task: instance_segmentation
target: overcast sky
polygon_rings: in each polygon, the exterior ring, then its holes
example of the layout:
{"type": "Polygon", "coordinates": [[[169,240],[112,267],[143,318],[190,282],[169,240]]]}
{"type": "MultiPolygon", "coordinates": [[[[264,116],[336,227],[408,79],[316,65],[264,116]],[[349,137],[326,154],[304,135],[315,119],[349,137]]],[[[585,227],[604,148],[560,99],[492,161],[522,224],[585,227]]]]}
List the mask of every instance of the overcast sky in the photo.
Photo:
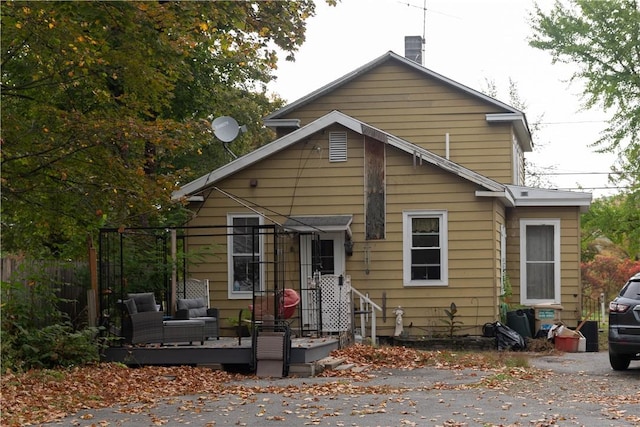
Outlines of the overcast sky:
{"type": "MultiPolygon", "coordinates": [[[[611,155],[598,154],[590,147],[606,124],[608,114],[601,110],[581,112],[581,84],[567,82],[573,68],[563,64],[552,65],[550,54],[529,47],[527,41],[532,33],[528,23],[529,12],[533,10],[533,0],[426,0],[426,20],[423,0],[343,0],[334,8],[319,0],[317,4],[317,15],[308,21],[306,41],[296,56],[296,63],[280,61],[276,75],[279,79],[269,87],[290,103],[391,50],[404,57],[404,36],[425,36],[426,42],[423,63],[425,67],[476,90],[486,91],[488,79],[496,83],[499,100],[509,104],[509,78],[516,82],[520,98],[525,102],[528,122],[542,122],[542,129],[534,136],[535,152],[527,155],[527,159],[542,167],[554,166],[557,174],[548,177],[557,188],[572,189],[580,186],[597,197],[614,193],[608,190],[594,189],[609,186],[606,174],[614,160],[611,155]]],[[[540,0],[542,7],[551,7],[551,0],[540,0]]]]}

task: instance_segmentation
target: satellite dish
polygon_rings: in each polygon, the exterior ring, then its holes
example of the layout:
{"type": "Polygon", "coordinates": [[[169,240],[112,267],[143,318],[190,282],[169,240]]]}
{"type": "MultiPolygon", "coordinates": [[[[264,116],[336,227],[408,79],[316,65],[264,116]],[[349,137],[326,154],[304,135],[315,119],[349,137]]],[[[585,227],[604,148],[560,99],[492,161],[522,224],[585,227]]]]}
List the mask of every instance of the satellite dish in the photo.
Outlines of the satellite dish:
{"type": "Polygon", "coordinates": [[[212,129],[216,137],[223,142],[227,143],[232,141],[239,135],[240,128],[237,122],[234,118],[227,116],[222,116],[215,119],[212,123],[212,129]]]}
{"type": "Polygon", "coordinates": [[[225,149],[234,159],[238,157],[228,148],[227,144],[233,141],[238,135],[240,131],[244,132],[248,131],[245,125],[239,126],[237,122],[234,118],[227,116],[222,116],[217,118],[213,121],[211,126],[215,136],[222,142],[225,149]]]}

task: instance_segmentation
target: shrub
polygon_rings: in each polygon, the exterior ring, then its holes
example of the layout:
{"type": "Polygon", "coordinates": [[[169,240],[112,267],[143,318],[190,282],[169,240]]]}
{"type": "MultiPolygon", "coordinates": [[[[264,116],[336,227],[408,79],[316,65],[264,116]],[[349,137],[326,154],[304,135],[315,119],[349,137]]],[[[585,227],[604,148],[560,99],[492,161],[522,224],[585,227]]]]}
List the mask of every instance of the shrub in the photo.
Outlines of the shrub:
{"type": "Polygon", "coordinates": [[[17,327],[12,335],[2,331],[2,366],[19,372],[33,368],[51,368],[61,366],[65,367],[90,363],[98,361],[100,356],[99,352],[100,346],[97,339],[98,335],[98,328],[88,328],[78,331],[74,331],[70,324],[55,324],[39,329],[33,329],[29,330],[17,327]]]}
{"type": "Polygon", "coordinates": [[[99,360],[100,345],[97,328],[88,328],[75,331],[67,316],[58,309],[61,299],[57,297],[50,279],[40,272],[22,271],[9,281],[1,283],[2,296],[0,338],[1,363],[4,369],[19,371],[35,368],[49,368],[57,366],[70,366],[94,362],[99,360]]]}

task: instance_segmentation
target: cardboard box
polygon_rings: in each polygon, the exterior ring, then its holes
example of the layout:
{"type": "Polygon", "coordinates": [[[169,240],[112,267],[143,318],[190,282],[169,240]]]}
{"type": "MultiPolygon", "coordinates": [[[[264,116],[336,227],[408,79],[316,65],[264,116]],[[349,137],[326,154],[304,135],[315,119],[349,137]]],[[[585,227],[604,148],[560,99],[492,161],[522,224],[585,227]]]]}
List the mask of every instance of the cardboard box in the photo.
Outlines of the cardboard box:
{"type": "Polygon", "coordinates": [[[563,306],[558,304],[541,304],[539,305],[534,305],[533,307],[534,311],[535,327],[536,332],[543,330],[548,330],[551,326],[560,322],[561,320],[561,313],[563,309],[563,306]]]}

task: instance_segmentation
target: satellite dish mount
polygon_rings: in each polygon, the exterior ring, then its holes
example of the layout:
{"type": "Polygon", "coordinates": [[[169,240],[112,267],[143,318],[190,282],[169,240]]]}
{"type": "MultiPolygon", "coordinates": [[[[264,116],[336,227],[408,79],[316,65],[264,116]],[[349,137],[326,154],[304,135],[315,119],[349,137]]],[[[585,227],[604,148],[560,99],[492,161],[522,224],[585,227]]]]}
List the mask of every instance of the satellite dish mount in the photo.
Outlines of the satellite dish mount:
{"type": "Polygon", "coordinates": [[[245,125],[239,126],[236,120],[229,116],[222,116],[217,118],[213,121],[211,126],[215,136],[222,142],[225,149],[235,160],[238,157],[229,149],[230,148],[226,145],[236,139],[240,131],[244,132],[248,131],[245,125]]]}

